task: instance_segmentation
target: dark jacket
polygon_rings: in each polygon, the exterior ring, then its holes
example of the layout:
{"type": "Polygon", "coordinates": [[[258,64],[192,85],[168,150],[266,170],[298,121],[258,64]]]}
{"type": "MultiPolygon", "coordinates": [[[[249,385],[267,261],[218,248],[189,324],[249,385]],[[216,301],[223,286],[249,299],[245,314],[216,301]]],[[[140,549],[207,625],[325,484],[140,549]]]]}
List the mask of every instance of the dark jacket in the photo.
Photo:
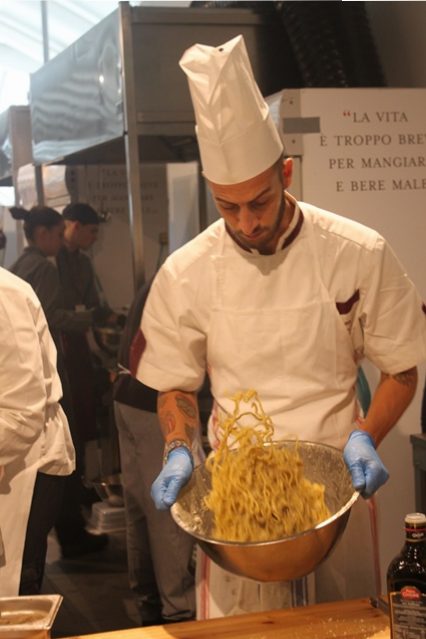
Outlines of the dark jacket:
{"type": "MultiPolygon", "coordinates": [[[[127,372],[122,371],[114,383],[113,396],[115,401],[150,412],[156,412],[158,391],[151,388],[138,381],[135,377],[137,364],[144,346],[144,340],[140,328],[141,319],[143,311],[153,279],[139,289],[129,311],[120,344],[117,361],[127,372]]],[[[203,386],[199,391],[198,396],[201,423],[203,434],[206,430],[208,418],[210,414],[212,403],[209,381],[206,374],[203,386]]]]}
{"type": "MultiPolygon", "coordinates": [[[[140,288],[130,308],[121,339],[117,360],[122,369],[114,383],[113,392],[114,400],[132,407],[151,412],[156,412],[157,408],[157,398],[158,392],[138,381],[130,372],[132,368],[131,361],[131,356],[132,350],[137,346],[138,338],[140,334],[139,329],[143,310],[150,288],[152,279],[140,288]]],[[[132,371],[133,374],[137,371],[132,371]]]]}

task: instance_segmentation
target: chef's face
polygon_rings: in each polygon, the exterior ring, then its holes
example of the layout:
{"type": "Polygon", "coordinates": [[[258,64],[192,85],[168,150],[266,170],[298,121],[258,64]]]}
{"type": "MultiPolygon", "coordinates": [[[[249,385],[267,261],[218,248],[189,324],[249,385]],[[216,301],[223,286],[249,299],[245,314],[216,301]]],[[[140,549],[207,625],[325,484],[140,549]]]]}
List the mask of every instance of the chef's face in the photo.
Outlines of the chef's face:
{"type": "Polygon", "coordinates": [[[274,252],[279,238],[285,230],[285,199],[284,190],[290,185],[292,169],[292,159],[288,159],[275,164],[264,172],[244,182],[230,185],[221,185],[209,182],[210,188],[218,210],[225,222],[229,232],[240,245],[248,249],[255,249],[262,253],[268,254],[274,252]]]}

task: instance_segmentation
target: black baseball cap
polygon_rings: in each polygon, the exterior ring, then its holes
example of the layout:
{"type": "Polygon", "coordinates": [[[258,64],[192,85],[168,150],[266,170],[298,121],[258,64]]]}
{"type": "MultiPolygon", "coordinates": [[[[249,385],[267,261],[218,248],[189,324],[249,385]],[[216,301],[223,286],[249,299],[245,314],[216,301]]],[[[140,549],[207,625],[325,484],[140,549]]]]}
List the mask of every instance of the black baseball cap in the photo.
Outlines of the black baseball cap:
{"type": "Polygon", "coordinates": [[[62,214],[64,219],[72,221],[77,221],[84,225],[93,224],[99,224],[101,220],[100,217],[94,208],[88,204],[84,203],[71,203],[66,206],[63,210],[62,214]]]}

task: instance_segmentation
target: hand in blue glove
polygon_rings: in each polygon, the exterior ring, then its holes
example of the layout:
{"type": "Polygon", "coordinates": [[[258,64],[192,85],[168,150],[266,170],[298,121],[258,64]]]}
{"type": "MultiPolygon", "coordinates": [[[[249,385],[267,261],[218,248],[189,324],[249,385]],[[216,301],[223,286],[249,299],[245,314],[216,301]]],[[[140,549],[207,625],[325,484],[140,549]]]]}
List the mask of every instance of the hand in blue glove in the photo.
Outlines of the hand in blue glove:
{"type": "Polygon", "coordinates": [[[192,475],[193,467],[192,455],[188,449],[182,446],[172,450],[167,457],[167,461],[158,477],[153,483],[151,489],[151,495],[158,510],[166,510],[171,507],[176,500],[180,490],[188,481],[192,475]]]}
{"type": "Polygon", "coordinates": [[[343,456],[346,464],[351,474],[352,482],[355,489],[365,498],[369,498],[386,482],[389,477],[389,473],[383,464],[375,449],[375,444],[370,434],[362,430],[354,430],[350,435],[343,451],[343,456]]]}

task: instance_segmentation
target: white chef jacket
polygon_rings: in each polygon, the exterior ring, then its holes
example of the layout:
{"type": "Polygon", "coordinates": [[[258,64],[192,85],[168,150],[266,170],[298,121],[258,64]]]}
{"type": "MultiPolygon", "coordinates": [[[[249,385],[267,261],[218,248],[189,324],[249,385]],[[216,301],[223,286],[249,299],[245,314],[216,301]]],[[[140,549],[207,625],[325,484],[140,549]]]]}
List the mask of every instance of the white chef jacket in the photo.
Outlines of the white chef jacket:
{"type": "MultiPolygon", "coordinates": [[[[391,249],[378,233],[357,223],[301,202],[274,255],[261,255],[241,249],[227,233],[223,220],[218,221],[168,258],[154,280],[143,314],[140,344],[145,346],[136,375],[142,382],[161,391],[177,389],[195,391],[201,386],[206,369],[209,373],[214,406],[209,425],[210,444],[215,448],[218,441],[218,406],[231,413],[233,406],[230,397],[242,390],[254,388],[258,393],[265,411],[275,424],[275,440],[293,436],[343,447],[358,415],[355,389],[358,364],[365,355],[382,371],[392,374],[411,368],[426,359],[426,324],[420,298],[391,249]]],[[[208,560],[197,561],[197,617],[201,618],[288,606],[289,584],[284,582],[261,584],[231,575],[208,560]]],[[[348,528],[334,553],[317,571],[315,588],[318,599],[364,596],[372,592],[371,558],[369,544],[358,544],[355,555],[353,539],[368,539],[368,520],[364,502],[352,510],[348,528]]]]}
{"type": "Polygon", "coordinates": [[[25,534],[37,471],[48,474],[69,475],[75,467],[74,450],[66,416],[58,402],[62,393],[61,385],[56,369],[56,350],[48,329],[46,320],[39,301],[30,285],[4,269],[0,267],[0,467],[4,467],[4,473],[0,480],[0,522],[4,547],[5,565],[0,567],[0,596],[16,596],[18,590],[25,534]]]}
{"type": "MultiPolygon", "coordinates": [[[[276,440],[295,434],[302,438],[343,446],[356,416],[355,385],[358,364],[365,355],[383,372],[393,374],[411,368],[426,359],[426,321],[419,295],[386,241],[377,232],[353,221],[300,202],[275,255],[261,255],[241,249],[227,233],[223,220],[219,220],[168,258],[156,276],[145,307],[141,329],[146,345],[137,370],[138,380],[160,391],[176,389],[191,391],[200,388],[207,368],[211,381],[211,388],[216,404],[229,410],[233,407],[229,397],[244,389],[256,388],[266,412],[274,423],[276,440]]],[[[216,444],[214,410],[208,433],[212,446],[216,444]]]]}

